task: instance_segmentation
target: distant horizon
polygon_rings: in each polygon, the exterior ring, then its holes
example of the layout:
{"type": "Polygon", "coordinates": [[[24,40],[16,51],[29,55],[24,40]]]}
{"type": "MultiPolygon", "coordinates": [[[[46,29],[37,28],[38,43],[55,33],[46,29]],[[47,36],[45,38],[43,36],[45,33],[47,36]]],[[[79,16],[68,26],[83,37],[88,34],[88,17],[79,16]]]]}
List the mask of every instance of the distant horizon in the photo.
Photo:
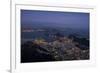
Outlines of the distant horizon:
{"type": "Polygon", "coordinates": [[[80,29],[89,29],[89,13],[85,13],[75,12],[66,12],[52,11],[46,11],[32,10],[21,10],[21,26],[22,28],[26,28],[41,27],[58,27],[59,29],[59,27],[63,28],[67,28],[80,29]]]}
{"type": "Polygon", "coordinates": [[[22,25],[21,29],[28,29],[28,28],[32,29],[36,29],[47,28],[51,28],[55,29],[53,28],[58,29],[56,28],[65,29],[79,29],[86,30],[90,30],[87,28],[81,28],[75,27],[77,28],[69,27],[65,27],[53,26],[44,26],[40,27],[42,26],[37,27],[39,26],[31,27],[23,27],[22,25]]]}

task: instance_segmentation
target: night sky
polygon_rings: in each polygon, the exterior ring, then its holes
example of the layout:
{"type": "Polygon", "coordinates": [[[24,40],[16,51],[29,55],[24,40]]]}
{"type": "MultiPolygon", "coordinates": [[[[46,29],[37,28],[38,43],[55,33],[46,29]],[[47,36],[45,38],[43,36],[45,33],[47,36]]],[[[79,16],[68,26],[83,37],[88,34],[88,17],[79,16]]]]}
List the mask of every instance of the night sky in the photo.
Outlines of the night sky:
{"type": "Polygon", "coordinates": [[[30,27],[41,26],[56,27],[63,27],[78,28],[85,29],[89,29],[89,13],[85,13],[73,12],[65,12],[51,11],[45,11],[31,10],[21,10],[21,23],[22,27],[30,27]]]}

